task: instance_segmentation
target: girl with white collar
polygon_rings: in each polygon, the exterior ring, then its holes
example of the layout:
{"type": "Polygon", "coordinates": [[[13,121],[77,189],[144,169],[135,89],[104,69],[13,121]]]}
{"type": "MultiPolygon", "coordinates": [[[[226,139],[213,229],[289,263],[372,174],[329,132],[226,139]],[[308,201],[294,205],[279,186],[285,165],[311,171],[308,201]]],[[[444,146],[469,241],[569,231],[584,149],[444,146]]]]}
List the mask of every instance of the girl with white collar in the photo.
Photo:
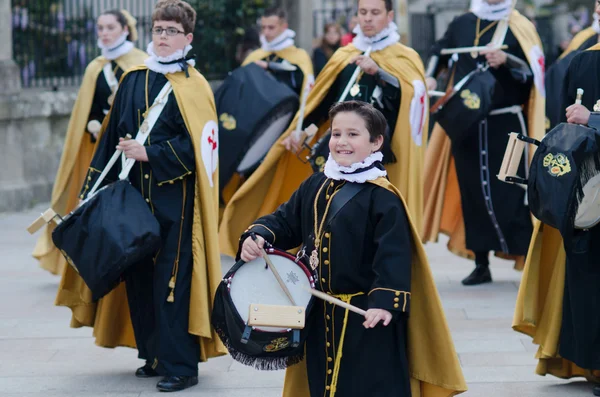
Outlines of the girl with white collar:
{"type": "MultiPolygon", "coordinates": [[[[98,46],[102,53],[87,66],[73,110],[66,135],[62,156],[52,194],[51,205],[58,213],[65,214],[74,209],[79,201],[78,192],[86,176],[93,152],[95,142],[105,116],[109,110],[121,76],[126,69],[143,62],[147,55],[142,51],[134,47],[132,41],[137,40],[136,21],[126,10],[112,10],[103,12],[97,19],[98,46]]],[[[47,228],[38,241],[33,253],[34,257],[40,261],[40,266],[54,274],[61,274],[67,262],[54,245],[51,238],[51,229],[47,228]]]]}

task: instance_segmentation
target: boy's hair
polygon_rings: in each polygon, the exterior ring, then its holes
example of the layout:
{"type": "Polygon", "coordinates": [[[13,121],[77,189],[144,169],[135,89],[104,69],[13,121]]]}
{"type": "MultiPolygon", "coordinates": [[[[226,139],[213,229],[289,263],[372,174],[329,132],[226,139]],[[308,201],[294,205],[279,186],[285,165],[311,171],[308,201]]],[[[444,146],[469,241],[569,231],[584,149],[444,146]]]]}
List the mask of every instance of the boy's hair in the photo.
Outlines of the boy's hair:
{"type": "MultiPolygon", "coordinates": [[[[386,11],[388,12],[393,11],[393,1],[391,0],[383,0],[385,4],[386,11]]],[[[357,6],[360,1],[361,0],[357,0],[357,6]]]]}
{"type": "Polygon", "coordinates": [[[155,6],[152,16],[152,21],[153,25],[157,21],[171,21],[182,24],[185,34],[193,33],[195,28],[196,20],[196,12],[187,2],[180,0],[159,0],[155,6]]]}
{"type": "Polygon", "coordinates": [[[272,16],[276,16],[283,21],[287,21],[287,13],[282,8],[278,7],[271,7],[264,10],[263,17],[267,18],[272,16]]]}
{"type": "Polygon", "coordinates": [[[385,137],[386,134],[387,122],[383,114],[368,103],[360,101],[347,101],[334,104],[329,111],[329,118],[332,124],[334,119],[339,113],[348,112],[355,113],[363,119],[366,127],[370,135],[370,142],[374,142],[379,136],[385,137]]]}

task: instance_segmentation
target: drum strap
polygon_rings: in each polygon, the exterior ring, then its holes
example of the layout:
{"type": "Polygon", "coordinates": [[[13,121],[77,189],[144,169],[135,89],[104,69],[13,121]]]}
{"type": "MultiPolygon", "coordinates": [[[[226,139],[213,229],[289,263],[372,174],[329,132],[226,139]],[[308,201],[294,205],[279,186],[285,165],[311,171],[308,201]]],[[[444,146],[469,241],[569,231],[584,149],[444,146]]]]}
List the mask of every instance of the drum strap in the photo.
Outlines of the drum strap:
{"type": "Polygon", "coordinates": [[[327,216],[326,223],[326,227],[331,223],[333,219],[342,208],[365,187],[366,183],[356,183],[346,182],[340,189],[336,195],[332,198],[332,202],[327,216]]]}

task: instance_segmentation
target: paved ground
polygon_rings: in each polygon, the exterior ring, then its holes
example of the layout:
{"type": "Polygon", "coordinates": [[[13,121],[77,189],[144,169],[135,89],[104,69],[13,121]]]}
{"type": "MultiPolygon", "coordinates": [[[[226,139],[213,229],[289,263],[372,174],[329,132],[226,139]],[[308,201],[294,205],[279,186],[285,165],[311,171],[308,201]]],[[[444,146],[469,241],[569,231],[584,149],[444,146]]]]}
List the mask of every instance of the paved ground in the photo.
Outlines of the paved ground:
{"type": "MultiPolygon", "coordinates": [[[[7,397],[76,397],[136,397],[157,394],[154,387],[156,380],[138,380],[132,372],[141,364],[132,349],[102,349],[93,344],[90,329],[68,329],[70,314],[69,309],[52,306],[59,279],[40,269],[30,256],[35,240],[24,229],[43,207],[25,213],[0,215],[0,396],[7,397]]],[[[534,374],[535,361],[533,356],[536,349],[529,339],[512,331],[510,327],[520,274],[512,270],[508,262],[494,260],[492,267],[495,283],[484,287],[463,288],[458,281],[471,270],[471,263],[447,253],[443,244],[426,246],[470,391],[465,396],[571,397],[591,396],[591,386],[584,382],[568,382],[550,377],[539,377],[534,374]]],[[[283,372],[259,372],[241,365],[226,357],[200,365],[200,385],[181,394],[218,397],[279,397],[283,381],[283,372]]]]}

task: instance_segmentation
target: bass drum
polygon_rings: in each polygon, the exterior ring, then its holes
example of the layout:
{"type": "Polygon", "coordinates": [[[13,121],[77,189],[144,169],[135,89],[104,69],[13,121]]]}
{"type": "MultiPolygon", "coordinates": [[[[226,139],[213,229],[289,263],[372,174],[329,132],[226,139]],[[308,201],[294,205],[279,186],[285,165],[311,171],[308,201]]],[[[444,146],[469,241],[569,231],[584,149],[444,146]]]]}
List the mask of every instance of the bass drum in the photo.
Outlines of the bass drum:
{"type": "Polygon", "coordinates": [[[240,173],[243,177],[247,177],[257,168],[272,146],[288,127],[299,107],[299,99],[297,94],[289,87],[252,62],[247,66],[236,69],[227,77],[221,86],[215,93],[215,100],[219,121],[219,137],[220,141],[219,154],[220,159],[219,168],[219,177],[221,189],[225,187],[235,173],[240,173]]]}

